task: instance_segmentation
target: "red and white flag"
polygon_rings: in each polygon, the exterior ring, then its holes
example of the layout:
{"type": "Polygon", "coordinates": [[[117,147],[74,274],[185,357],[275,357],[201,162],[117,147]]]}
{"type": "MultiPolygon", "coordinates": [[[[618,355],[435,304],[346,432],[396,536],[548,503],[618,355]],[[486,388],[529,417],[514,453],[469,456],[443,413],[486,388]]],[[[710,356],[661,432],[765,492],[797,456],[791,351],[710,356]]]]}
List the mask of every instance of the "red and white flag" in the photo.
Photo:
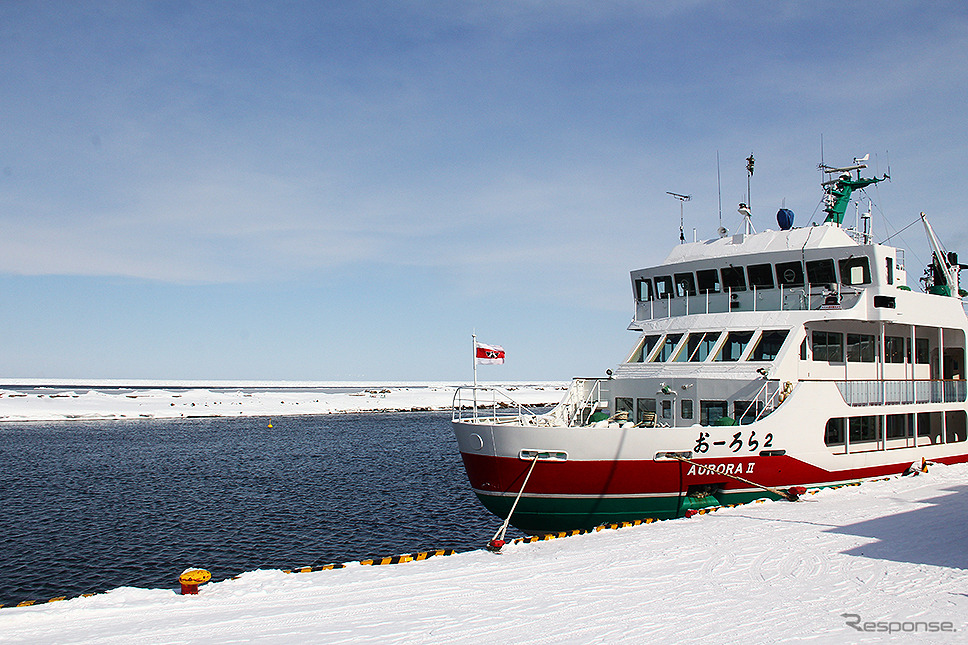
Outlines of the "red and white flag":
{"type": "Polygon", "coordinates": [[[476,351],[475,355],[477,364],[503,364],[505,360],[505,351],[503,347],[495,345],[489,345],[481,343],[476,343],[476,351]]]}

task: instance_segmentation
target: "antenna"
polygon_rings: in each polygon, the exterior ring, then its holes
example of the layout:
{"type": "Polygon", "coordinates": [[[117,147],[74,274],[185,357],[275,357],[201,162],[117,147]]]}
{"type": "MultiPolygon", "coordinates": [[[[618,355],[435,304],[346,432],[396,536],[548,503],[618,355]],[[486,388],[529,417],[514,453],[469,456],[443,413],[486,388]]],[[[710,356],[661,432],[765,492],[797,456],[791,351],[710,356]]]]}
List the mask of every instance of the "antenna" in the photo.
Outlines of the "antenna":
{"type": "Polygon", "coordinates": [[[720,165],[720,157],[718,149],[717,152],[717,185],[718,189],[719,211],[719,228],[722,229],[722,205],[721,188],[720,165]]]}
{"type": "Polygon", "coordinates": [[[683,224],[683,206],[684,202],[691,200],[691,195],[686,195],[678,194],[673,192],[667,191],[667,193],[680,201],[680,244],[686,243],[685,242],[683,224]]]}

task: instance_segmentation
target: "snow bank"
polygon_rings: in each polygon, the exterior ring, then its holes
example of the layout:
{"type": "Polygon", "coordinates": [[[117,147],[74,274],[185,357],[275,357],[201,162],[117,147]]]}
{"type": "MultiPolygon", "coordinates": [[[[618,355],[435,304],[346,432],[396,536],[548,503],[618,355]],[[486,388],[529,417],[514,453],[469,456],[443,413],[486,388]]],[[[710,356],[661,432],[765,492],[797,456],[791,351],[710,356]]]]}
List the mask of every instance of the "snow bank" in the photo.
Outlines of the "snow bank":
{"type": "MultiPolygon", "coordinates": [[[[450,410],[457,385],[442,383],[384,385],[380,384],[308,383],[211,383],[204,387],[169,382],[166,387],[150,387],[143,383],[112,382],[86,386],[78,385],[15,387],[0,388],[0,421],[30,421],[223,416],[276,416],[300,414],[321,414],[376,411],[450,410]],[[330,392],[335,389],[354,391],[330,392]]],[[[500,385],[519,403],[532,406],[555,404],[564,396],[565,382],[500,385]]]]}
{"type": "Polygon", "coordinates": [[[0,641],[7,643],[82,643],[270,641],[276,643],[411,643],[692,642],[719,643],[964,642],[968,623],[968,547],[968,465],[933,466],[926,475],[877,481],[804,496],[803,501],[755,503],[694,517],[535,543],[508,545],[500,555],[479,551],[389,566],[351,565],[344,569],[296,574],[260,570],[229,580],[202,586],[198,596],[177,596],[173,591],[121,588],[102,595],[30,607],[0,610],[0,641]]]}

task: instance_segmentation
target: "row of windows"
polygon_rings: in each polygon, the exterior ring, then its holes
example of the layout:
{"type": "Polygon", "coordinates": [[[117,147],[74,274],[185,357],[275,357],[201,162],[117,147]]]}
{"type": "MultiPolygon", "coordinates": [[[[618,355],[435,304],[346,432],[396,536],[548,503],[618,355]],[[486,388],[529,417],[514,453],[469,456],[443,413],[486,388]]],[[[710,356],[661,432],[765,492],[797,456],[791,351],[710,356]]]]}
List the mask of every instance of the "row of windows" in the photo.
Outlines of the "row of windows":
{"type": "MultiPolygon", "coordinates": [[[[753,331],[693,332],[682,342],[684,334],[649,335],[644,338],[628,362],[700,362],[708,360],[732,362],[739,361],[754,335],[753,331]],[[725,334],[723,341],[716,351],[717,344],[725,334]]],[[[770,330],[762,332],[747,359],[751,361],[771,361],[775,359],[788,333],[788,330],[770,330]]]]}
{"type": "MultiPolygon", "coordinates": [[[[871,415],[829,419],[825,428],[824,441],[827,446],[845,446],[848,439],[850,444],[877,442],[884,440],[912,439],[916,437],[931,437],[935,440],[939,439],[941,431],[941,411],[930,413],[919,413],[897,414],[881,416],[871,415]]],[[[946,443],[966,441],[966,411],[945,411],[946,443]]]]}
{"type": "MultiPolygon", "coordinates": [[[[640,278],[635,281],[636,298],[640,301],[660,300],[728,291],[736,292],[755,289],[789,288],[802,287],[806,284],[815,285],[838,283],[834,259],[823,259],[804,262],[796,261],[773,264],[768,263],[736,267],[731,266],[720,269],[707,269],[651,278],[640,278]]],[[[871,274],[868,257],[862,256],[838,261],[841,283],[847,285],[871,284],[871,274]]],[[[893,268],[893,258],[888,258],[888,266],[893,268]]]]}
{"type": "MultiPolygon", "coordinates": [[[[668,399],[659,401],[659,410],[655,398],[615,397],[615,412],[627,412],[629,420],[634,418],[636,423],[644,423],[651,418],[655,418],[661,423],[671,424],[673,420],[673,401],[668,399]]],[[[728,416],[729,406],[727,401],[713,400],[700,400],[699,405],[699,424],[704,425],[714,425],[722,418],[728,416]]],[[[753,422],[762,409],[762,403],[736,400],[733,404],[733,419],[742,424],[748,424],[753,422]]],[[[680,418],[687,421],[695,419],[695,400],[685,398],[679,400],[680,418]]]]}
{"type": "MultiPolygon", "coordinates": [[[[880,355],[880,342],[877,336],[870,334],[847,333],[826,331],[813,331],[811,335],[812,361],[844,362],[844,357],[849,362],[875,362],[880,355]]],[[[884,358],[886,363],[911,363],[911,337],[885,336],[884,343],[884,358]]],[[[929,364],[929,340],[925,338],[915,338],[915,359],[917,364],[929,364]]],[[[801,346],[801,359],[806,360],[806,339],[801,346]]]]}

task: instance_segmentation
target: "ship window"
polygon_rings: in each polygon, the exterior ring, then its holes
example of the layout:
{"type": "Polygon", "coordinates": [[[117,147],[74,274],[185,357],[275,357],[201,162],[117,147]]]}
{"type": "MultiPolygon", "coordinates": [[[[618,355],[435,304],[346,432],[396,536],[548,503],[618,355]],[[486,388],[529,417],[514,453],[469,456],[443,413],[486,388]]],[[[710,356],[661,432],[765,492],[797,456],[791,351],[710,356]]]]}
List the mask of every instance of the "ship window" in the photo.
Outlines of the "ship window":
{"type": "Polygon", "coordinates": [[[692,362],[698,362],[705,361],[708,357],[713,347],[720,336],[722,332],[706,332],[695,344],[693,348],[692,338],[690,338],[690,355],[689,360],[692,362]]]}
{"type": "Polygon", "coordinates": [[[843,284],[849,285],[871,284],[871,276],[868,258],[865,256],[861,256],[839,261],[840,274],[843,284]]]}
{"type": "Polygon", "coordinates": [[[639,302],[647,302],[653,299],[652,281],[649,279],[637,279],[635,282],[636,297],[639,302]]]}
{"type": "Polygon", "coordinates": [[[808,283],[812,285],[837,283],[835,272],[833,259],[822,259],[824,260],[806,261],[806,267],[808,283]]]}
{"type": "Polygon", "coordinates": [[[804,285],[804,275],[803,264],[798,261],[793,262],[779,263],[776,266],[776,275],[778,284],[785,288],[800,287],[804,285]]]}
{"type": "Polygon", "coordinates": [[[852,444],[856,443],[877,441],[878,437],[878,417],[871,416],[848,417],[849,440],[852,444]]]}
{"type": "Polygon", "coordinates": [[[690,399],[681,399],[681,417],[684,419],[693,419],[694,411],[694,401],[690,399]]]}
{"type": "Polygon", "coordinates": [[[615,413],[618,414],[624,412],[627,414],[627,419],[631,420],[633,413],[633,399],[630,397],[616,397],[615,402],[615,413]]]}
{"type": "Polygon", "coordinates": [[[742,291],[746,289],[745,275],[742,267],[726,267],[721,270],[722,280],[723,290],[742,291]]]}
{"type": "Polygon", "coordinates": [[[845,419],[841,418],[830,418],[826,425],[824,438],[826,446],[844,444],[845,440],[845,419]]]}
{"type": "Polygon", "coordinates": [[[659,351],[653,359],[652,362],[664,362],[668,360],[672,357],[674,349],[681,339],[683,334],[670,334],[665,337],[659,351]]]}
{"type": "Polygon", "coordinates": [[[800,349],[800,360],[807,360],[807,343],[805,337],[801,344],[800,349]]]}
{"type": "Polygon", "coordinates": [[[874,362],[875,358],[875,340],[873,335],[847,333],[847,358],[848,362],[874,362]]]}
{"type": "Polygon", "coordinates": [[[886,415],[885,435],[886,439],[900,439],[908,437],[913,437],[913,430],[914,426],[913,422],[914,414],[896,414],[896,415],[886,415]]]}
{"type": "Polygon", "coordinates": [[[656,408],[656,400],[653,398],[638,398],[636,401],[636,424],[643,423],[650,421],[654,424],[656,408]]]}
{"type": "Polygon", "coordinates": [[[627,362],[631,363],[640,362],[644,362],[648,357],[652,350],[655,346],[660,337],[659,335],[651,335],[645,337],[636,348],[630,358],[627,362]]]}
{"type": "Polygon", "coordinates": [[[927,338],[915,338],[915,355],[917,364],[930,364],[929,353],[929,342],[927,338]]]}
{"type": "Polygon", "coordinates": [[[843,362],[843,333],[835,332],[814,331],[812,334],[812,353],[814,361],[843,362]]]}
{"type": "Polygon", "coordinates": [[[885,361],[888,363],[905,363],[905,339],[902,337],[895,337],[887,336],[885,339],[885,361]]]}
{"type": "Polygon", "coordinates": [[[968,427],[966,427],[966,412],[963,410],[950,410],[945,413],[945,433],[946,431],[945,443],[964,442],[966,438],[968,427]]]}
{"type": "Polygon", "coordinates": [[[709,269],[705,270],[700,270],[696,272],[699,293],[719,293],[721,290],[718,271],[715,269],[709,269]]]}
{"type": "Polygon", "coordinates": [[[782,344],[788,334],[788,330],[778,330],[774,331],[764,331],[756,345],[749,359],[752,361],[771,361],[775,359],[782,344]]]}
{"type": "Polygon", "coordinates": [[[692,296],[696,295],[695,281],[692,273],[684,273],[675,275],[676,295],[679,297],[692,296]]]}
{"type": "Polygon", "coordinates": [[[740,424],[745,425],[755,422],[762,409],[762,401],[753,402],[736,400],[734,403],[734,417],[740,424]]]}
{"type": "Polygon", "coordinates": [[[714,424],[721,418],[727,415],[727,401],[700,401],[700,424],[706,426],[714,424]]]}
{"type": "Polygon", "coordinates": [[[887,284],[893,284],[894,259],[889,256],[886,260],[887,275],[886,273],[887,280],[887,284]]]}
{"type": "Polygon", "coordinates": [[[656,298],[660,300],[664,300],[671,297],[673,289],[672,288],[672,278],[669,276],[655,277],[655,290],[656,298]]]}
{"type": "Polygon", "coordinates": [[[773,275],[773,269],[771,264],[760,264],[758,265],[751,265],[747,267],[747,273],[750,287],[755,287],[759,289],[764,288],[774,288],[773,275]]]}
{"type": "Polygon", "coordinates": [[[706,333],[692,333],[687,340],[686,345],[683,349],[676,357],[676,362],[699,362],[703,361],[707,358],[712,347],[715,343],[721,332],[708,332],[706,333]]]}
{"type": "Polygon", "coordinates": [[[668,400],[662,400],[661,403],[661,419],[672,419],[672,401],[668,400]]]}
{"type": "Polygon", "coordinates": [[[738,361],[742,355],[748,342],[752,337],[753,332],[742,332],[730,331],[720,351],[715,360],[720,361],[738,361]]]}

